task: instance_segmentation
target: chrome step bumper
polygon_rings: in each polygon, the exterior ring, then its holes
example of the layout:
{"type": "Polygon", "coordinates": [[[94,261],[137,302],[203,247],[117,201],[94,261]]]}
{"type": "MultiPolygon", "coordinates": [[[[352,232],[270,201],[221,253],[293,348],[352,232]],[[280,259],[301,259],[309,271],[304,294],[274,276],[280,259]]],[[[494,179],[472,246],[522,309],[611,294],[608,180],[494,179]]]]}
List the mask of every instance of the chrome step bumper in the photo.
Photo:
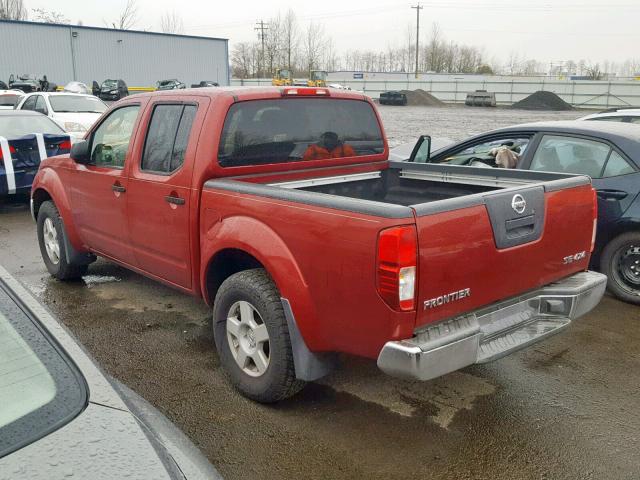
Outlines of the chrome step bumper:
{"type": "Polygon", "coordinates": [[[576,274],[519,297],[513,298],[463,316],[426,327],[418,331],[411,339],[387,342],[382,349],[377,360],[378,367],[387,374],[397,377],[424,380],[435,378],[475,363],[484,363],[494,360],[537,342],[566,328],[572,321],[593,309],[601,299],[606,289],[606,276],[595,272],[588,271],[576,274]]]}

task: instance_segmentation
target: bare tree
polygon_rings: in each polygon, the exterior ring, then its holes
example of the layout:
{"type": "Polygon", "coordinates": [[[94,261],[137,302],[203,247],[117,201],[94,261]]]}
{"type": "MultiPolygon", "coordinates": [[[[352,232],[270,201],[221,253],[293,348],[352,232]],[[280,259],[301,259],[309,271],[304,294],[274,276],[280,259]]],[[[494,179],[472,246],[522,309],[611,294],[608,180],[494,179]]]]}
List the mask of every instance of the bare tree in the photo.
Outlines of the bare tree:
{"type": "Polygon", "coordinates": [[[324,50],[325,39],[324,28],[321,24],[310,22],[306,30],[303,42],[303,53],[306,65],[306,71],[309,76],[311,71],[319,68],[322,54],[324,50]]]}
{"type": "Polygon", "coordinates": [[[180,34],[184,33],[184,23],[182,17],[174,11],[170,12],[167,12],[161,16],[161,30],[163,33],[180,34]]]}
{"type": "Polygon", "coordinates": [[[44,23],[59,24],[68,24],[71,22],[64,15],[58,12],[52,11],[47,10],[42,8],[32,8],[33,15],[33,19],[44,23]]]}
{"type": "Polygon", "coordinates": [[[24,4],[23,0],[0,0],[0,19],[5,20],[26,20],[28,17],[27,10],[24,4]]]}
{"type": "Polygon", "coordinates": [[[601,80],[603,77],[603,72],[601,71],[600,66],[598,63],[594,63],[596,64],[592,64],[586,65],[585,70],[588,77],[592,80],[601,80]]]}
{"type": "Polygon", "coordinates": [[[116,21],[111,23],[111,24],[114,29],[127,30],[131,29],[137,21],[137,10],[138,12],[137,0],[127,0],[127,3],[125,7],[119,15],[116,21]]]}
{"type": "Polygon", "coordinates": [[[288,69],[293,70],[299,43],[299,36],[297,19],[293,10],[289,9],[283,19],[282,26],[282,34],[283,40],[282,45],[284,54],[284,58],[288,69]]]}

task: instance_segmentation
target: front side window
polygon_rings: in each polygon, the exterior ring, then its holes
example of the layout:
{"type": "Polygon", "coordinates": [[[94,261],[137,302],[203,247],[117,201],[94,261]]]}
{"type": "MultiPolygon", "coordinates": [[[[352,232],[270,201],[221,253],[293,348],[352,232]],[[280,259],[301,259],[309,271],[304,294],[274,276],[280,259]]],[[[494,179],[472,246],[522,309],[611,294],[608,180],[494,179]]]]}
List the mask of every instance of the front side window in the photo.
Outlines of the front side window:
{"type": "Polygon", "coordinates": [[[111,113],[100,125],[94,133],[92,140],[91,153],[91,158],[92,164],[99,166],[117,168],[123,168],[130,141],[132,135],[139,109],[139,105],[134,105],[118,109],[111,113]]]}
{"type": "Polygon", "coordinates": [[[457,152],[448,155],[436,161],[439,163],[444,163],[452,165],[464,165],[478,167],[488,166],[493,167],[515,168],[520,158],[524,153],[530,141],[530,137],[518,137],[504,138],[494,139],[475,144],[467,147],[457,152]]]}
{"type": "Polygon", "coordinates": [[[189,136],[197,108],[193,105],[169,105],[161,104],[154,107],[148,131],[142,160],[141,169],[145,171],[168,173],[175,171],[183,164],[189,136]]]}
{"type": "Polygon", "coordinates": [[[84,409],[87,401],[87,394],[84,381],[80,373],[65,356],[40,329],[36,320],[31,318],[20,305],[10,297],[0,283],[0,458],[44,436],[68,422],[84,409]]]}
{"type": "Polygon", "coordinates": [[[379,124],[373,109],[367,102],[356,100],[343,100],[315,98],[293,98],[277,100],[261,100],[241,102],[232,105],[225,120],[218,155],[219,165],[226,167],[351,157],[378,154],[384,152],[384,144],[379,124]]]}
{"type": "Polygon", "coordinates": [[[605,164],[612,150],[610,146],[601,142],[581,138],[551,135],[545,135],[542,140],[535,154],[531,164],[531,170],[579,174],[588,175],[593,178],[601,178],[605,164]]]}
{"type": "Polygon", "coordinates": [[[35,110],[36,104],[36,95],[34,95],[27,98],[22,105],[21,109],[24,110],[35,110]]]}

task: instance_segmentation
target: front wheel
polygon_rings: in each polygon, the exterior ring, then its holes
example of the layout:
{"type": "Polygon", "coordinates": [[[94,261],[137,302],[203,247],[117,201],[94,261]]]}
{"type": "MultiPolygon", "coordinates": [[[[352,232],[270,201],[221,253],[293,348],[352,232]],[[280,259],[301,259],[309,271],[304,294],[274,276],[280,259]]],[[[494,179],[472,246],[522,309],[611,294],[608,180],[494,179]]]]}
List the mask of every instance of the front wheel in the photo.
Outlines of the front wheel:
{"type": "Polygon", "coordinates": [[[39,207],[37,222],[37,235],[42,257],[46,267],[51,275],[60,280],[71,280],[79,278],[87,272],[87,265],[76,265],[72,264],[67,261],[66,248],[64,240],[64,226],[57,208],[54,203],[50,201],[46,201],[39,207]]]}
{"type": "Polygon", "coordinates": [[[216,296],[213,315],[214,338],[221,362],[235,387],[244,395],[254,400],[265,403],[272,403],[293,395],[303,388],[305,382],[296,379],[291,345],[287,323],[278,290],[264,269],[253,269],[236,273],[223,282],[216,296]]]}
{"type": "Polygon", "coordinates": [[[640,232],[629,232],[618,236],[609,242],[603,250],[601,262],[601,271],[607,275],[608,279],[608,288],[612,294],[624,301],[636,304],[640,304],[640,232]]]}

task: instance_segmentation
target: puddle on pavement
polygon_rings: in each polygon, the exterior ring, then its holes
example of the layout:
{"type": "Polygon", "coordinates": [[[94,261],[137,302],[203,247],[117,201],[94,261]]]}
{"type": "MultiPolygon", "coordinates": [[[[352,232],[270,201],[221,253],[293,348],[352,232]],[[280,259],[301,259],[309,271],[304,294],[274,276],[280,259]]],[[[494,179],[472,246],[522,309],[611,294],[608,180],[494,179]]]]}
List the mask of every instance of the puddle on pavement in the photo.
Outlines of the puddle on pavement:
{"type": "Polygon", "coordinates": [[[345,366],[335,374],[318,382],[328,386],[337,391],[348,393],[365,401],[374,403],[394,413],[407,417],[423,415],[428,417],[441,428],[447,429],[459,411],[472,409],[477,398],[495,393],[495,386],[483,379],[464,372],[456,372],[428,382],[412,382],[395,379],[378,371],[374,365],[365,372],[360,368],[354,370],[345,366]]]}
{"type": "Polygon", "coordinates": [[[97,285],[108,283],[116,282],[120,282],[122,280],[114,276],[110,276],[94,275],[89,274],[82,277],[82,279],[85,283],[88,288],[91,288],[97,285]]]}

